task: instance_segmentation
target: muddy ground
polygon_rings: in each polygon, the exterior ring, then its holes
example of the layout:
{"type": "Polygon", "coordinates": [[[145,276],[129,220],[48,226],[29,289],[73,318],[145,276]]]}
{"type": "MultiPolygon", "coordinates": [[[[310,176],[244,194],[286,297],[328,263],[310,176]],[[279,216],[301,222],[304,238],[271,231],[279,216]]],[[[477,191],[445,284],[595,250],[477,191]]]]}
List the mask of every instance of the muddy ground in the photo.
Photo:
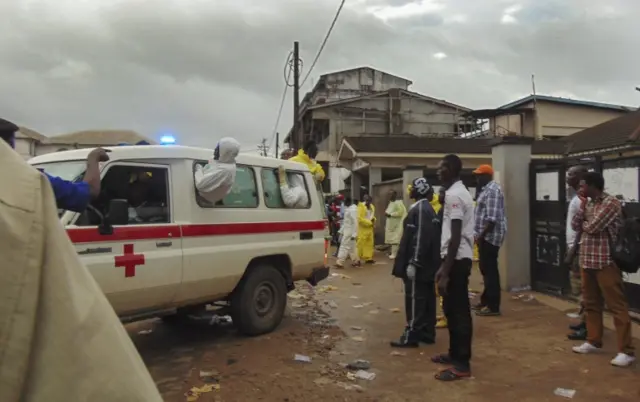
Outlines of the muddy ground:
{"type": "Polygon", "coordinates": [[[275,333],[255,338],[245,338],[236,334],[231,326],[222,324],[210,325],[209,319],[171,328],[158,320],[129,324],[127,328],[166,401],[170,402],[187,401],[185,394],[194,387],[206,390],[196,400],[229,402],[270,401],[308,402],[317,401],[492,401],[560,401],[566,398],[554,395],[556,388],[576,390],[573,401],[640,401],[640,368],[622,369],[609,366],[609,360],[616,354],[614,333],[607,332],[603,354],[589,356],[576,355],[569,350],[574,343],[566,340],[568,319],[565,313],[542,304],[527,294],[519,298],[505,294],[502,317],[474,318],[473,378],[454,383],[441,383],[432,378],[439,368],[428,360],[431,355],[448,350],[447,330],[440,330],[436,345],[410,350],[394,351],[387,343],[399,335],[404,325],[402,284],[390,276],[390,266],[383,256],[378,264],[357,269],[333,270],[333,275],[315,290],[302,284],[289,298],[288,315],[275,333]],[[372,380],[358,379],[344,365],[358,359],[368,360],[376,377],[372,380]],[[295,354],[311,357],[311,362],[294,361],[295,354]]]}

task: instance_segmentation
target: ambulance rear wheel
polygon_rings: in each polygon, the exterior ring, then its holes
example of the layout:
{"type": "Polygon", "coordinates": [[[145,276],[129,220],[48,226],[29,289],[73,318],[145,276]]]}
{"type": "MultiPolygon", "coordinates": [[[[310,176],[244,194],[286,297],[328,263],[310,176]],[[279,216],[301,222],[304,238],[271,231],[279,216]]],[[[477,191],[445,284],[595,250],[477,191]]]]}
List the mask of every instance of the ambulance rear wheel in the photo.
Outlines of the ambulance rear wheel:
{"type": "Polygon", "coordinates": [[[286,306],[287,294],[286,281],[282,274],[275,268],[263,265],[254,267],[242,280],[231,299],[231,316],[234,324],[243,335],[254,336],[271,332],[281,323],[286,306]]]}

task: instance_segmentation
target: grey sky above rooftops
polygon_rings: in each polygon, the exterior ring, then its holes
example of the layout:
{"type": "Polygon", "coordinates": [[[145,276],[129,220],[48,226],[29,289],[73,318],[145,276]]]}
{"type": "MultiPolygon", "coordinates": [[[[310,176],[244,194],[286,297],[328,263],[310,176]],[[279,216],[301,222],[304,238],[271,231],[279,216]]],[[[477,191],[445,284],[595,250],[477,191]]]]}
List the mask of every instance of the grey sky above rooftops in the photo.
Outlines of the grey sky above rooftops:
{"type": "MultiPolygon", "coordinates": [[[[299,40],[305,67],[309,66],[338,6],[339,0],[170,0],[160,1],[124,0],[13,0],[0,3],[4,31],[0,38],[0,80],[2,117],[47,135],[94,129],[130,129],[155,139],[167,133],[177,136],[179,143],[212,147],[221,136],[235,136],[247,150],[255,147],[260,138],[271,135],[283,87],[283,65],[294,40],[299,40]]],[[[323,73],[367,65],[414,81],[411,90],[473,108],[494,108],[531,93],[531,74],[535,72],[537,93],[627,105],[640,105],[640,93],[633,88],[640,84],[640,37],[636,26],[640,18],[640,0],[349,0],[311,77],[315,80],[323,73]]],[[[289,93],[278,130],[285,134],[291,126],[291,97],[289,93]]],[[[312,87],[309,79],[301,95],[312,87]]]]}

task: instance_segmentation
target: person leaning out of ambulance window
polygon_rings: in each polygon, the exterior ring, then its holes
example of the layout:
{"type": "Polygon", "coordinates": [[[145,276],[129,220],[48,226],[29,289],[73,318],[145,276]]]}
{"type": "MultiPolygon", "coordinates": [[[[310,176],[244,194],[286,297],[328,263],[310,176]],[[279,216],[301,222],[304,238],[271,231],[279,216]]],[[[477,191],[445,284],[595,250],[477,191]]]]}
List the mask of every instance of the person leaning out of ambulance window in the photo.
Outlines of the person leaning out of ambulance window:
{"type": "Polygon", "coordinates": [[[196,188],[201,196],[210,203],[215,203],[223,199],[230,192],[235,180],[236,170],[236,159],[240,150],[240,145],[238,141],[229,137],[224,137],[218,143],[214,151],[213,159],[208,162],[205,166],[197,165],[194,175],[196,188]]]}
{"type": "Polygon", "coordinates": [[[325,177],[325,173],[321,165],[315,161],[315,159],[318,153],[318,149],[317,144],[311,140],[306,142],[303,149],[299,150],[297,155],[289,159],[290,160],[295,162],[302,163],[308,166],[311,173],[318,182],[323,181],[325,177]]]}
{"type": "MultiPolygon", "coordinates": [[[[75,212],[83,212],[94,198],[99,196],[101,189],[100,169],[99,164],[109,160],[107,150],[100,148],[96,148],[90,152],[87,158],[87,165],[85,173],[81,181],[72,182],[55,176],[51,176],[42,170],[40,170],[47,178],[53,190],[58,209],[67,210],[75,212]]],[[[15,124],[0,118],[0,136],[4,140],[13,148],[15,148],[15,135],[19,128],[15,124]]]]}

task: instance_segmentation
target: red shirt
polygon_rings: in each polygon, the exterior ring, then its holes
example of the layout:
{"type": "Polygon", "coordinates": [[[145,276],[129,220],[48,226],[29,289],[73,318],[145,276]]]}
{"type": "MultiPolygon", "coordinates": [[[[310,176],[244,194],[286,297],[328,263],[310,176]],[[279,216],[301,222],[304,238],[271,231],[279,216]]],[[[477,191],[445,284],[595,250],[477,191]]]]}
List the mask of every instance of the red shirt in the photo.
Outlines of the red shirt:
{"type": "Polygon", "coordinates": [[[610,245],[616,238],[619,230],[622,224],[621,215],[622,210],[620,202],[614,197],[606,193],[602,193],[600,197],[590,200],[587,204],[585,208],[581,207],[572,219],[572,228],[580,234],[579,265],[584,269],[601,269],[612,264],[610,245]]]}

